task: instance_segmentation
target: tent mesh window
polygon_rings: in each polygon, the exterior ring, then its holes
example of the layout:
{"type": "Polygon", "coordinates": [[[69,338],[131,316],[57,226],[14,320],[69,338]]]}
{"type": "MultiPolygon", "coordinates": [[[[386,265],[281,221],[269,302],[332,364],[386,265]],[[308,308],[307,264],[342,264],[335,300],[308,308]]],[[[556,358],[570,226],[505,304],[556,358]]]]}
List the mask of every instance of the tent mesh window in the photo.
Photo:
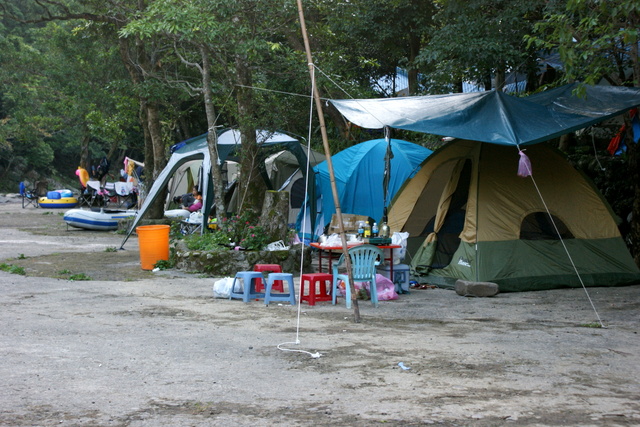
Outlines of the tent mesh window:
{"type": "Polygon", "coordinates": [[[574,237],[565,224],[560,219],[553,215],[551,215],[552,222],[550,219],[550,215],[546,212],[535,212],[526,216],[522,222],[520,232],[520,240],[548,240],[573,239],[574,237]],[[554,226],[554,222],[557,229],[554,226]]]}
{"type": "Polygon", "coordinates": [[[437,234],[437,247],[431,267],[434,268],[443,268],[449,265],[461,242],[460,235],[464,227],[466,212],[466,205],[469,195],[469,191],[471,179],[472,164],[471,160],[467,159],[460,174],[456,189],[451,198],[450,205],[443,224],[437,234]]]}
{"type": "Polygon", "coordinates": [[[300,209],[304,202],[306,197],[305,192],[305,179],[301,178],[294,182],[291,188],[290,193],[290,202],[291,208],[296,209],[300,209]]]}

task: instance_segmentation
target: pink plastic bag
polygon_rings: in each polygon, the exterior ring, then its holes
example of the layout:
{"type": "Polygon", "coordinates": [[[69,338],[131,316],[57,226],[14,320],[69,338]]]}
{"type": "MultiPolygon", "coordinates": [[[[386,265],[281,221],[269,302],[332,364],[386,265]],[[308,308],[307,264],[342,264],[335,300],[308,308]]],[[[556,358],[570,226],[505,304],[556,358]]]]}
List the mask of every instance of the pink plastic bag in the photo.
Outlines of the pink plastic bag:
{"type": "MultiPolygon", "coordinates": [[[[380,274],[376,274],[376,279],[378,299],[380,301],[393,300],[398,299],[398,295],[395,290],[395,285],[391,280],[380,274]]],[[[357,293],[361,289],[365,289],[370,298],[370,282],[355,282],[355,289],[357,293]]],[[[346,296],[345,285],[344,281],[339,281],[338,286],[338,291],[340,296],[346,296]]]]}
{"type": "Polygon", "coordinates": [[[395,290],[395,286],[393,282],[389,279],[381,274],[377,274],[376,276],[377,292],[379,301],[392,300],[398,299],[398,295],[395,290]]]}

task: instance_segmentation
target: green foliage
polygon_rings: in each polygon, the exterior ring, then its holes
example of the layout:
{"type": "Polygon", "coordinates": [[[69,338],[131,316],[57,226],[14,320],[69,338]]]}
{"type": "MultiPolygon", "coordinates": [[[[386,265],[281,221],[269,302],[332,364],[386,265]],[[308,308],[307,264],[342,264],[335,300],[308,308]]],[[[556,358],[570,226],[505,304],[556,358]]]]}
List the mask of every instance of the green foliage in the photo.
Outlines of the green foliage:
{"type": "Polygon", "coordinates": [[[77,25],[78,21],[50,21],[46,25],[17,27],[0,37],[0,49],[3,65],[0,71],[0,116],[3,120],[0,133],[0,168],[10,166],[9,180],[20,180],[33,170],[38,175],[50,176],[60,171],[62,175],[72,176],[81,156],[83,140],[93,140],[88,154],[98,156],[109,150],[109,146],[124,140],[127,133],[137,121],[137,106],[132,105],[130,91],[116,91],[117,82],[126,76],[117,50],[109,49],[110,44],[95,33],[89,34],[88,27],[77,25]]]}
{"type": "Polygon", "coordinates": [[[232,247],[237,246],[247,250],[262,250],[273,240],[267,234],[263,227],[254,224],[256,223],[258,218],[256,213],[250,210],[246,210],[243,214],[235,215],[218,222],[218,229],[209,233],[188,235],[184,239],[186,245],[189,250],[200,251],[227,250],[232,247]]]}
{"type": "Polygon", "coordinates": [[[182,234],[182,230],[181,223],[178,221],[172,221],[170,225],[170,230],[169,234],[170,238],[171,241],[175,241],[184,239],[185,236],[182,234]]]}
{"type": "Polygon", "coordinates": [[[602,324],[597,322],[593,322],[591,323],[587,323],[578,325],[581,327],[590,328],[603,328],[602,324]]]}
{"type": "Polygon", "coordinates": [[[435,9],[432,1],[362,0],[334,0],[316,2],[307,8],[307,23],[312,39],[312,49],[317,62],[324,73],[316,73],[318,84],[327,95],[334,98],[385,96],[394,96],[393,90],[376,84],[381,78],[393,81],[397,67],[411,69],[416,67],[415,56],[428,40],[429,29],[432,25],[432,16],[435,9]],[[340,84],[339,89],[331,80],[336,81],[340,84]]]}
{"type": "Polygon", "coordinates": [[[13,264],[0,263],[0,270],[8,272],[12,274],[26,275],[26,273],[23,267],[12,265],[13,264]]]}
{"type": "Polygon", "coordinates": [[[639,76],[633,74],[632,70],[637,69],[637,53],[638,33],[640,25],[640,3],[635,0],[620,0],[613,2],[590,0],[569,0],[553,8],[549,8],[544,18],[536,23],[535,32],[526,38],[529,45],[548,51],[558,51],[564,67],[564,82],[580,81],[590,84],[598,84],[603,77],[614,85],[627,85],[640,86],[639,76]]]}
{"type": "Polygon", "coordinates": [[[160,270],[167,270],[173,268],[174,266],[173,262],[170,260],[158,260],[154,265],[154,269],[157,268],[160,270]]]}
{"type": "Polygon", "coordinates": [[[499,73],[514,71],[527,74],[537,67],[535,50],[527,46],[523,39],[532,29],[534,25],[541,16],[543,8],[547,2],[543,0],[522,1],[518,0],[472,0],[468,1],[452,0],[442,0],[438,2],[438,12],[434,17],[434,23],[429,44],[422,49],[418,58],[429,79],[424,83],[430,91],[439,93],[458,90],[462,80],[483,83],[486,89],[490,89],[490,78],[499,73]]]}
{"type": "Polygon", "coordinates": [[[218,220],[218,230],[226,234],[232,242],[239,244],[245,238],[248,233],[254,234],[255,226],[251,225],[258,223],[259,215],[257,212],[250,209],[244,209],[241,213],[227,217],[218,220]],[[250,230],[249,227],[253,227],[250,230]]]}
{"type": "Polygon", "coordinates": [[[94,280],[89,276],[88,276],[83,273],[79,273],[75,274],[71,274],[68,278],[68,280],[73,281],[87,281],[94,280]]]}
{"type": "Polygon", "coordinates": [[[115,247],[106,247],[105,250],[105,252],[117,252],[117,248],[115,247]]]}
{"type": "Polygon", "coordinates": [[[210,233],[198,234],[193,234],[189,235],[184,238],[185,244],[188,249],[194,251],[212,251],[225,249],[225,250],[229,249],[230,240],[227,234],[221,231],[214,231],[210,233]]]}
{"type": "Polygon", "coordinates": [[[60,277],[61,278],[66,278],[67,280],[74,281],[88,281],[93,280],[91,277],[83,273],[73,273],[71,270],[67,269],[63,269],[57,272],[57,273],[60,277]]]}

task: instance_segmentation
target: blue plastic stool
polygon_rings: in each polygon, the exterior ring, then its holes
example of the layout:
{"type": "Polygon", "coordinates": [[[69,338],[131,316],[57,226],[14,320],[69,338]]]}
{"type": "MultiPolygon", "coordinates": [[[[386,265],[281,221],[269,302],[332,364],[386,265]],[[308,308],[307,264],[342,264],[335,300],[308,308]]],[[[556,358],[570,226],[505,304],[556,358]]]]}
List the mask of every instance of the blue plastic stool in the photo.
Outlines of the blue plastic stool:
{"type": "Polygon", "coordinates": [[[266,283],[264,298],[265,305],[268,305],[270,301],[289,301],[292,305],[296,305],[295,290],[293,279],[293,275],[290,273],[269,273],[266,283]],[[288,293],[272,293],[272,289],[276,280],[281,280],[288,283],[288,293]]]}
{"type": "Polygon", "coordinates": [[[235,298],[244,300],[242,302],[248,303],[251,299],[264,298],[265,294],[256,291],[256,280],[264,278],[261,272],[249,271],[241,271],[236,273],[230,293],[229,299],[235,298]],[[237,279],[242,279],[243,283],[243,292],[235,292],[237,279]]]}

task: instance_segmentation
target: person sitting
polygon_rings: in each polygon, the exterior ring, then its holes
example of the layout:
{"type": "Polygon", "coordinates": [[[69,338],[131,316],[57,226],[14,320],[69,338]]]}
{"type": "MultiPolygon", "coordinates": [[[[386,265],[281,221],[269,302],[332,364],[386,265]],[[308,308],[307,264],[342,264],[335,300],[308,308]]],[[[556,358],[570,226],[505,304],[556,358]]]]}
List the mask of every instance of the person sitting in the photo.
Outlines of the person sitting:
{"type": "Polygon", "coordinates": [[[174,197],[173,202],[177,204],[181,207],[185,209],[186,209],[195,202],[195,196],[191,193],[187,193],[180,196],[178,196],[174,197]]]}
{"type": "Polygon", "coordinates": [[[196,191],[195,199],[193,203],[192,204],[188,206],[184,206],[185,208],[191,212],[195,212],[201,209],[203,204],[203,202],[201,194],[199,191],[196,191]]]}

